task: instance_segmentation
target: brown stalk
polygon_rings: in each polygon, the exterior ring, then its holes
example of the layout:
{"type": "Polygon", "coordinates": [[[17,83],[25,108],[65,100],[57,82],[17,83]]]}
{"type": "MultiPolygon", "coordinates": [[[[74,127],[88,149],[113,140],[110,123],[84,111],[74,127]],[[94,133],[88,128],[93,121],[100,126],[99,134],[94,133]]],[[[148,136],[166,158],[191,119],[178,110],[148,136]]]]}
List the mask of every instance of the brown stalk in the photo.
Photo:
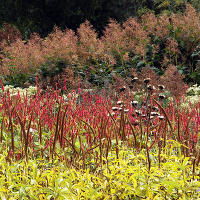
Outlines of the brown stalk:
{"type": "Polygon", "coordinates": [[[39,133],[40,145],[42,142],[42,132],[41,123],[41,119],[39,119],[39,125],[38,123],[39,127],[39,133]]]}
{"type": "Polygon", "coordinates": [[[192,166],[193,179],[194,181],[195,172],[195,168],[196,158],[194,156],[192,164],[193,168],[192,166]]]}
{"type": "Polygon", "coordinates": [[[102,127],[103,131],[103,136],[105,136],[106,132],[106,130],[109,118],[105,121],[107,122],[104,122],[102,127]]]}
{"type": "Polygon", "coordinates": [[[21,128],[23,134],[24,142],[25,158],[26,157],[27,159],[27,146],[28,148],[27,144],[28,146],[27,141],[25,129],[23,122],[18,113],[17,111],[16,114],[18,118],[21,128]]]}
{"type": "Polygon", "coordinates": [[[64,128],[65,118],[66,116],[68,105],[67,105],[64,112],[62,120],[61,129],[61,134],[60,139],[61,137],[60,141],[61,143],[60,144],[62,148],[63,146],[63,142],[64,128]]]}
{"type": "MultiPolygon", "coordinates": [[[[142,141],[143,132],[142,123],[142,119],[140,115],[139,116],[139,120],[140,124],[139,122],[140,132],[141,136],[139,137],[141,137],[141,141],[142,141]]],[[[141,144],[141,142],[139,143],[141,144]]]]}
{"type": "Polygon", "coordinates": [[[3,115],[3,117],[1,127],[1,134],[0,141],[2,144],[3,136],[3,131],[4,121],[5,115],[3,115]]]}
{"type": "Polygon", "coordinates": [[[76,116],[79,120],[87,125],[92,132],[95,138],[95,132],[93,128],[91,127],[89,123],[88,123],[76,116]]]}
{"type": "MultiPolygon", "coordinates": [[[[39,129],[39,136],[40,144],[42,144],[42,130],[41,119],[40,117],[38,125],[39,129]]],[[[41,148],[40,152],[41,150],[41,155],[43,159],[43,149],[41,148]]]]}
{"type": "Polygon", "coordinates": [[[160,104],[160,103],[153,98],[153,100],[158,106],[162,111],[166,118],[168,123],[169,123],[169,125],[172,132],[173,129],[171,123],[167,114],[164,109],[160,104]]]}
{"type": "MultiPolygon", "coordinates": [[[[119,158],[119,148],[118,143],[119,145],[118,141],[118,137],[117,132],[115,129],[114,133],[115,131],[116,146],[116,154],[118,160],[119,158]]],[[[116,130],[117,129],[117,125],[115,121],[108,108],[104,105],[109,115],[114,123],[116,130]]],[[[119,165],[119,162],[118,163],[119,165]]]]}
{"type": "Polygon", "coordinates": [[[178,127],[177,126],[178,129],[178,140],[180,143],[180,118],[179,113],[177,113],[178,121],[178,125],[177,123],[178,127]]]}
{"type": "Polygon", "coordinates": [[[77,155],[78,153],[74,145],[64,136],[63,135],[63,140],[64,138],[67,142],[72,148],[77,155]]]}
{"type": "Polygon", "coordinates": [[[14,138],[14,132],[12,120],[12,115],[16,106],[18,102],[18,99],[17,99],[12,109],[10,111],[8,103],[6,102],[5,101],[8,112],[9,120],[9,125],[11,133],[11,148],[13,153],[13,157],[15,153],[14,149],[15,151],[14,138]]]}
{"type": "Polygon", "coordinates": [[[87,150],[86,154],[91,151],[98,147],[100,145],[97,145],[87,150]]]}
{"type": "Polygon", "coordinates": [[[80,135],[78,135],[80,147],[79,155],[81,155],[82,150],[83,152],[82,145],[82,141],[80,135]]]}
{"type": "Polygon", "coordinates": [[[121,111],[120,119],[119,135],[120,136],[121,135],[121,138],[123,142],[125,139],[125,121],[124,116],[125,118],[124,113],[124,104],[121,111]],[[122,130],[122,135],[121,133],[120,135],[121,132],[122,130]]]}
{"type": "Polygon", "coordinates": [[[133,127],[130,121],[130,120],[127,119],[129,124],[134,137],[135,143],[135,147],[137,147],[137,140],[135,132],[133,127]]]}
{"type": "Polygon", "coordinates": [[[21,127],[20,132],[20,140],[22,144],[23,142],[23,133],[21,132],[23,132],[21,127]]]}
{"type": "MultiPolygon", "coordinates": [[[[101,142],[102,138],[102,134],[101,132],[99,140],[99,144],[98,147],[99,145],[100,157],[100,163],[102,163],[102,140],[101,142]]],[[[92,132],[95,138],[95,133],[94,129],[90,126],[90,124],[84,121],[78,117],[77,117],[80,121],[84,123],[89,127],[92,132]]]]}
{"type": "Polygon", "coordinates": [[[167,128],[167,122],[165,122],[164,132],[163,137],[164,145],[163,143],[164,148],[166,146],[166,142],[167,128]]]}
{"type": "Polygon", "coordinates": [[[59,128],[60,114],[61,108],[61,104],[60,104],[57,116],[56,127],[54,138],[53,144],[52,155],[52,157],[55,150],[55,146],[57,138],[59,133],[58,134],[59,128]]]}
{"type": "Polygon", "coordinates": [[[80,135],[79,136],[80,150],[80,154],[79,154],[80,156],[82,151],[82,153],[83,167],[83,169],[86,169],[85,156],[85,150],[84,152],[82,141],[80,135]]]}
{"type": "Polygon", "coordinates": [[[159,148],[158,157],[159,167],[160,169],[161,159],[161,151],[162,141],[159,141],[158,144],[158,150],[159,148]]]}
{"type": "Polygon", "coordinates": [[[14,151],[15,147],[14,142],[14,131],[13,127],[12,118],[10,112],[9,113],[9,123],[10,127],[9,125],[11,133],[11,148],[13,152],[13,156],[15,152],[14,151]]]}
{"type": "Polygon", "coordinates": [[[180,117],[178,107],[179,109],[179,101],[177,101],[177,117],[178,121],[177,126],[178,131],[177,129],[178,133],[178,141],[180,142],[181,139],[180,134],[180,117]]]}
{"type": "Polygon", "coordinates": [[[106,159],[107,167],[108,169],[108,155],[111,144],[111,140],[110,136],[106,136],[106,129],[109,119],[108,117],[105,123],[104,122],[102,127],[103,129],[103,136],[104,134],[107,138],[106,154],[106,159]]]}
{"type": "MultiPolygon", "coordinates": [[[[27,145],[26,152],[28,148],[28,146],[29,140],[28,142],[29,138],[29,135],[31,124],[33,117],[33,110],[31,113],[31,117],[29,121],[27,132],[26,141],[27,139],[26,144],[27,145]]],[[[27,156],[27,151],[26,154],[27,156]]]]}
{"type": "MultiPolygon", "coordinates": [[[[185,131],[183,135],[186,136],[185,141],[185,145],[188,147],[188,134],[189,124],[192,118],[192,115],[191,115],[188,120],[185,131]]],[[[190,155],[189,154],[188,148],[187,147],[185,150],[186,152],[186,156],[190,155]]]]}
{"type": "Polygon", "coordinates": [[[147,127],[146,143],[147,156],[148,164],[148,169],[150,173],[151,163],[149,151],[148,143],[149,129],[150,119],[152,108],[152,104],[150,107],[149,115],[148,113],[147,127]]]}
{"type": "Polygon", "coordinates": [[[197,151],[196,162],[196,163],[197,168],[200,162],[200,150],[197,151]]]}

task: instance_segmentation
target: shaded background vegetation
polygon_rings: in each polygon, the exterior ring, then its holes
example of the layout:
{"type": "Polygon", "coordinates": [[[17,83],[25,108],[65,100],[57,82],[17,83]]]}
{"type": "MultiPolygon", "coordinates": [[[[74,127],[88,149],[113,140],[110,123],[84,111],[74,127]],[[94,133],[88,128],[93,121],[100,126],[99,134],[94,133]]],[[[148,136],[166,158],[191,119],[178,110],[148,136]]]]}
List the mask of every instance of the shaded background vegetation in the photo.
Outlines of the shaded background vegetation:
{"type": "MultiPolygon", "coordinates": [[[[43,85],[51,84],[59,80],[62,86],[66,80],[86,80],[96,86],[105,87],[106,84],[112,83],[116,75],[123,78],[130,76],[130,70],[140,71],[148,66],[160,76],[165,75],[166,69],[171,65],[175,66],[180,75],[184,75],[184,80],[188,83],[200,83],[200,39],[199,28],[200,16],[199,18],[200,5],[199,0],[112,0],[108,1],[104,0],[78,0],[74,1],[66,0],[37,0],[30,2],[23,0],[2,0],[0,3],[0,25],[2,30],[0,30],[0,53],[1,75],[3,74],[4,83],[22,87],[34,83],[35,77],[39,74],[42,80],[46,80],[43,85]]],[[[71,85],[78,85],[76,82],[71,85]]]]}
{"type": "Polygon", "coordinates": [[[24,39],[28,39],[32,32],[37,32],[43,37],[48,35],[53,29],[55,25],[62,29],[69,28],[75,30],[79,27],[79,25],[87,20],[91,22],[91,23],[98,32],[101,33],[103,29],[108,22],[109,18],[115,19],[119,22],[122,22],[128,18],[137,16],[139,17],[143,14],[150,11],[154,12],[156,15],[165,12],[182,12],[185,8],[185,3],[189,3],[198,10],[200,8],[200,4],[198,0],[128,0],[76,0],[72,1],[68,0],[36,0],[32,1],[20,0],[0,0],[0,25],[6,22],[14,25],[20,30],[22,34],[24,39]]]}

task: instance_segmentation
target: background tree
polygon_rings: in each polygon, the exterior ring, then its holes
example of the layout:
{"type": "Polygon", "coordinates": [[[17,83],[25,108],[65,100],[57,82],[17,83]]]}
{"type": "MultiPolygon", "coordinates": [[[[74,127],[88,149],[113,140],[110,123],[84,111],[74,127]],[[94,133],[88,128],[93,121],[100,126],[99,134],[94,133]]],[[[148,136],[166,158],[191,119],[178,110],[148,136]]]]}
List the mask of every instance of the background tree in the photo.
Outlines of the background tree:
{"type": "Polygon", "coordinates": [[[38,33],[43,37],[47,36],[53,29],[55,25],[62,29],[69,28],[75,30],[79,27],[79,25],[87,20],[91,22],[91,23],[98,32],[101,33],[105,26],[109,21],[111,17],[119,22],[123,22],[130,17],[139,17],[143,14],[147,12],[153,12],[157,15],[167,11],[167,13],[174,12],[180,12],[184,11],[186,3],[189,3],[199,11],[200,5],[199,0],[129,0],[76,0],[72,1],[68,0],[36,0],[32,1],[20,0],[0,0],[0,26],[2,26],[4,22],[15,25],[19,29],[22,34],[24,39],[29,38],[30,34],[34,32],[38,33]]]}

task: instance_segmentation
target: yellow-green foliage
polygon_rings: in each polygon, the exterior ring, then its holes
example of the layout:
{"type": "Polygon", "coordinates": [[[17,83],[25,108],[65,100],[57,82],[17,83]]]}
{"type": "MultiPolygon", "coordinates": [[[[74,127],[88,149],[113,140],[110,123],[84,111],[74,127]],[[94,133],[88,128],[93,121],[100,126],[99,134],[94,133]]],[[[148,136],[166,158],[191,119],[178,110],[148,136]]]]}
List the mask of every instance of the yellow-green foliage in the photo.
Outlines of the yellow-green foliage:
{"type": "Polygon", "coordinates": [[[160,168],[158,162],[158,151],[150,151],[151,166],[151,170],[148,171],[146,155],[145,151],[138,153],[127,149],[126,147],[121,147],[118,161],[113,150],[106,161],[104,157],[102,165],[97,168],[94,173],[89,168],[85,170],[73,169],[67,168],[65,163],[54,159],[54,163],[43,160],[39,160],[21,161],[10,164],[6,159],[6,155],[1,155],[0,160],[0,199],[46,199],[55,200],[67,199],[71,200],[86,199],[90,200],[119,199],[127,200],[132,199],[136,200],[149,199],[161,200],[168,199],[192,199],[196,200],[200,198],[200,183],[198,175],[200,172],[200,168],[193,169],[192,161],[190,158],[181,156],[180,151],[181,146],[172,141],[168,141],[168,145],[166,149],[162,149],[160,168]]]}

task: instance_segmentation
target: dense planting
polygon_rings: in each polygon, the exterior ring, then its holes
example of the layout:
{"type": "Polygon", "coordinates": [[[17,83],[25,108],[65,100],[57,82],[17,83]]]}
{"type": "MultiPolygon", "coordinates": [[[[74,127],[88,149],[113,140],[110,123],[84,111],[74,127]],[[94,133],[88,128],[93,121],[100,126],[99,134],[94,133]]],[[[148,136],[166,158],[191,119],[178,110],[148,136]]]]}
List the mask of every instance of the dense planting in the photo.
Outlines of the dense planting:
{"type": "Polygon", "coordinates": [[[22,40],[20,33],[11,26],[5,25],[5,31],[0,31],[1,69],[0,112],[0,199],[47,199],[51,200],[68,199],[86,199],[91,200],[118,199],[122,200],[163,199],[200,199],[200,193],[200,87],[196,85],[189,87],[186,83],[199,83],[199,24],[200,16],[191,5],[187,4],[184,13],[155,15],[151,13],[141,15],[140,19],[130,18],[121,25],[112,19],[106,27],[100,38],[88,21],[80,25],[76,33],[68,29],[62,31],[56,27],[45,39],[34,33],[28,41],[22,40]]]}
{"type": "Polygon", "coordinates": [[[24,87],[34,82],[36,74],[40,80],[45,85],[51,85],[59,80],[60,85],[64,85],[63,77],[67,77],[68,82],[67,86],[72,89],[78,84],[72,84],[75,77],[85,81],[90,83],[94,86],[103,87],[114,82],[115,75],[122,77],[128,77],[131,69],[135,69],[136,71],[140,71],[146,67],[152,68],[157,74],[161,75],[165,74],[165,70],[171,65],[175,66],[179,73],[185,75],[185,81],[199,83],[199,15],[191,5],[187,4],[185,12],[181,14],[172,14],[168,15],[164,14],[157,16],[151,13],[143,15],[140,20],[135,18],[130,18],[121,25],[112,19],[106,27],[103,34],[100,38],[97,33],[88,21],[80,25],[76,33],[68,29],[62,31],[57,28],[45,38],[41,38],[39,35],[35,34],[27,41],[22,40],[19,35],[18,40],[8,26],[8,37],[1,41],[2,72],[5,84],[10,84],[24,87]]]}
{"type": "Polygon", "coordinates": [[[166,95],[164,85],[159,85],[157,89],[150,85],[151,79],[145,78],[143,88],[143,93],[137,102],[134,98],[139,94],[130,92],[124,87],[119,89],[117,96],[108,98],[103,95],[92,94],[81,90],[73,91],[67,95],[61,95],[60,90],[42,91],[38,88],[32,88],[33,94],[29,94],[2,87],[1,100],[1,124],[0,147],[1,158],[0,167],[1,189],[0,194],[3,199],[37,199],[41,198],[48,199],[147,199],[198,199],[200,185],[199,181],[200,143],[199,136],[200,118],[199,113],[200,103],[188,104],[187,108],[181,107],[183,100],[172,98],[166,95]]]}

